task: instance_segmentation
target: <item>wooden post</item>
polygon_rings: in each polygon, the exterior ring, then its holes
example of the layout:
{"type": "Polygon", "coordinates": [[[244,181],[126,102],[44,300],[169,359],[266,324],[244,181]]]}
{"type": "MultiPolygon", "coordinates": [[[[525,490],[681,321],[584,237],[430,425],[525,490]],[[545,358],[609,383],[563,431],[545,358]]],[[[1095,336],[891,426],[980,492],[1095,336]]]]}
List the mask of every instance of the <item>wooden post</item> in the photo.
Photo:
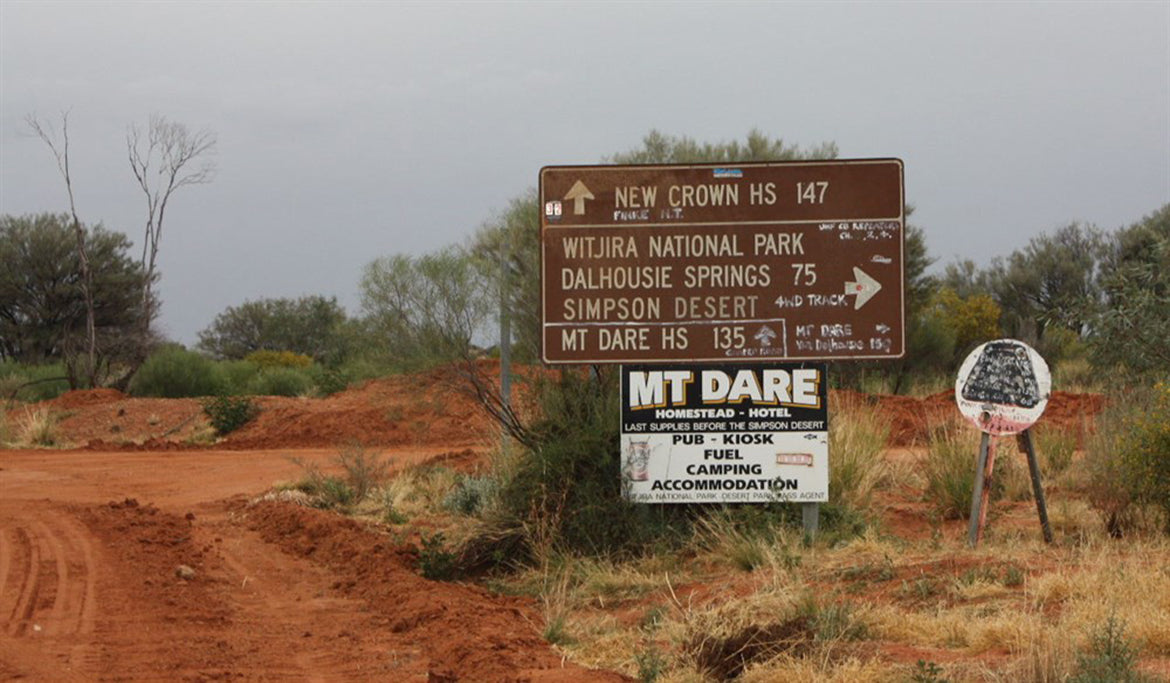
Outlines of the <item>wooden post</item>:
{"type": "Polygon", "coordinates": [[[990,493],[993,487],[993,473],[996,456],[996,445],[995,440],[989,438],[987,452],[987,461],[983,481],[983,486],[981,494],[981,507],[976,540],[976,546],[981,537],[986,523],[986,519],[990,503],[990,493]]]}
{"type": "Polygon", "coordinates": [[[1053,536],[1048,517],[1046,502],[1041,482],[1039,466],[1029,428],[1017,436],[1018,444],[1025,453],[1027,458],[1037,510],[1045,543],[1053,543],[1053,536]]]}
{"type": "Polygon", "coordinates": [[[972,502],[970,514],[968,542],[972,548],[976,547],[982,531],[982,521],[985,517],[983,492],[985,488],[985,472],[990,457],[991,445],[989,433],[983,432],[981,438],[981,443],[976,465],[975,478],[972,493],[972,502]]]}

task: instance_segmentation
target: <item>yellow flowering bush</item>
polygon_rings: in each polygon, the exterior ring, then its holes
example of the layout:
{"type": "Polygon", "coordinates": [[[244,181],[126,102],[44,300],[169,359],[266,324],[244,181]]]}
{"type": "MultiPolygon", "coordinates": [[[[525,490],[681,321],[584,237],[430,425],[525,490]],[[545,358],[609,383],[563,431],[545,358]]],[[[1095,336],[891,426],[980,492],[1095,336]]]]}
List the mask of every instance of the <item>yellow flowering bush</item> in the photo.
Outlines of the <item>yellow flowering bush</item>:
{"type": "Polygon", "coordinates": [[[264,370],[279,368],[286,368],[301,369],[310,367],[314,362],[310,356],[285,350],[280,351],[258,350],[247,355],[244,360],[252,363],[264,370]]]}

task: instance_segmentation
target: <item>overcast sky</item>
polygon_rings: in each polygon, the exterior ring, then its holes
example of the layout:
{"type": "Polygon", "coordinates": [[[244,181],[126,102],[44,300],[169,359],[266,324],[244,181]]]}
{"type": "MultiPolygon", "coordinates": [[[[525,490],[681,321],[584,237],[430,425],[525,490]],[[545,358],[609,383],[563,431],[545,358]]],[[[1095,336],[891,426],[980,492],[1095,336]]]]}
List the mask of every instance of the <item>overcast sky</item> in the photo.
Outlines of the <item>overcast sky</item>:
{"type": "Polygon", "coordinates": [[[905,161],[907,199],[940,265],[964,256],[983,264],[1073,220],[1111,229],[1130,224],[1170,201],[1170,2],[1111,3],[389,3],[188,3],[0,2],[0,214],[67,210],[64,189],[49,151],[23,124],[30,113],[52,121],[68,108],[78,214],[140,241],[145,210],[125,157],[125,128],[156,113],[218,135],[215,182],[179,191],[169,209],[160,252],[163,333],[188,344],[225,308],[250,299],[318,294],[337,297],[356,314],[361,267],[381,254],[425,252],[464,240],[535,182],[542,165],[591,163],[635,147],[650,129],[709,141],[741,140],[752,127],[802,146],[836,141],[842,158],[899,157],[905,161]]]}

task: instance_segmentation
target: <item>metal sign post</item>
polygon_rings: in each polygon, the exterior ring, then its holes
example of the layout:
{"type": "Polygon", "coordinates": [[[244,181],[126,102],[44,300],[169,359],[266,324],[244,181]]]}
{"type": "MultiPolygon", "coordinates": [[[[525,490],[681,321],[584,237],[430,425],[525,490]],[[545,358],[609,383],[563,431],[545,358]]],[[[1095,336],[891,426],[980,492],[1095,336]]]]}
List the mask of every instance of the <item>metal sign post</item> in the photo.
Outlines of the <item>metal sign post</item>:
{"type": "Polygon", "coordinates": [[[810,544],[814,541],[819,529],[819,503],[814,502],[802,503],[802,520],[805,542],[810,544]]]}

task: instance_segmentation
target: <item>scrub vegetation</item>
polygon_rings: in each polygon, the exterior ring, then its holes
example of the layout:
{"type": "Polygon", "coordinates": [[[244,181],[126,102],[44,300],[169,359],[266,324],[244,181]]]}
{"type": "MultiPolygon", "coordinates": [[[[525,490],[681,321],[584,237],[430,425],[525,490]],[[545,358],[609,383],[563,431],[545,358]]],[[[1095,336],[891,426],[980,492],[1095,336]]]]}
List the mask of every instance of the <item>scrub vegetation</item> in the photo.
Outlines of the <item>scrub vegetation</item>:
{"type": "MultiPolygon", "coordinates": [[[[437,580],[472,581],[497,592],[531,597],[541,609],[545,638],[577,664],[618,670],[640,681],[798,680],[853,681],[1157,681],[1170,661],[1170,536],[1163,527],[1159,499],[1132,495],[1123,537],[1116,537],[1091,496],[1099,482],[1087,448],[1075,448],[1062,476],[1046,479],[1055,544],[1043,544],[1031,500],[1013,501],[1006,488],[992,507],[992,520],[978,549],[967,547],[965,515],[970,503],[970,488],[956,495],[954,520],[941,513],[930,490],[939,439],[906,449],[886,449],[883,417],[871,406],[850,401],[832,406],[834,455],[859,471],[840,480],[836,504],[824,506],[822,533],[805,539],[797,505],[622,506],[612,467],[604,476],[583,469],[584,451],[599,456],[612,446],[596,435],[602,418],[592,418],[608,380],[581,374],[544,389],[571,400],[541,408],[571,411],[577,422],[569,445],[544,455],[543,468],[522,462],[534,456],[514,441],[486,472],[467,476],[435,464],[394,473],[349,512],[386,525],[393,535],[420,529],[419,572],[437,580]],[[575,497],[568,480],[583,487],[575,497]]],[[[973,429],[941,417],[930,432],[948,436],[952,457],[971,471],[979,437],[973,429]]],[[[1144,402],[1117,418],[1143,421],[1150,407],[1144,402]]],[[[1118,443],[1140,463],[1144,438],[1129,452],[1127,435],[1118,443]]],[[[1001,463],[1021,459],[1002,441],[1001,463]]]]}
{"type": "MultiPolygon", "coordinates": [[[[251,300],[223,311],[201,335],[197,350],[154,340],[144,354],[142,330],[156,312],[149,294],[154,274],[126,258],[124,242],[53,215],[0,220],[0,261],[21,253],[53,266],[50,278],[31,266],[0,273],[0,386],[9,402],[29,404],[118,377],[134,397],[201,397],[217,431],[227,434],[255,415],[253,395],[326,396],[362,379],[448,363],[460,368],[467,386],[508,435],[485,470],[467,474],[436,464],[394,470],[378,455],[357,447],[343,450],[328,472],[306,467],[302,480],[283,489],[312,505],[360,517],[397,538],[416,541],[419,572],[432,579],[472,581],[500,593],[531,597],[542,609],[544,638],[578,664],[619,670],[642,681],[1026,681],[1153,680],[1170,670],[1170,330],[1170,206],[1113,233],[1073,222],[986,266],[956,261],[932,277],[924,230],[907,225],[905,254],[907,354],[897,361],[831,364],[833,389],[929,394],[952,387],[954,371],[974,345],[1005,335],[1039,348],[1059,378],[1108,395],[1106,413],[1068,433],[1037,431],[1056,543],[1042,543],[1025,471],[1008,440],[999,445],[990,524],[977,550],[965,543],[978,432],[954,418],[931,416],[924,442],[890,449],[891,420],[862,398],[830,405],[830,493],[816,537],[804,535],[799,505],[634,505],[624,500],[619,461],[617,366],[530,371],[517,400],[508,403],[475,360],[502,351],[476,348],[501,310],[514,334],[506,350],[521,363],[539,358],[539,225],[536,194],[527,191],[463,245],[420,256],[386,255],[373,260],[360,275],[361,313],[352,317],[332,298],[251,300]],[[98,327],[86,373],[78,373],[82,290],[67,258],[70,229],[109,243],[110,274],[93,260],[98,327]],[[71,318],[41,315],[22,291],[51,291],[71,318]],[[106,299],[146,301],[125,320],[99,306],[106,299]]],[[[830,143],[804,150],[755,131],[743,142],[714,144],[650,133],[640,147],[611,160],[642,163],[833,158],[838,150],[830,143]]],[[[30,404],[0,414],[0,441],[26,447],[59,446],[52,409],[30,404]]]]}

